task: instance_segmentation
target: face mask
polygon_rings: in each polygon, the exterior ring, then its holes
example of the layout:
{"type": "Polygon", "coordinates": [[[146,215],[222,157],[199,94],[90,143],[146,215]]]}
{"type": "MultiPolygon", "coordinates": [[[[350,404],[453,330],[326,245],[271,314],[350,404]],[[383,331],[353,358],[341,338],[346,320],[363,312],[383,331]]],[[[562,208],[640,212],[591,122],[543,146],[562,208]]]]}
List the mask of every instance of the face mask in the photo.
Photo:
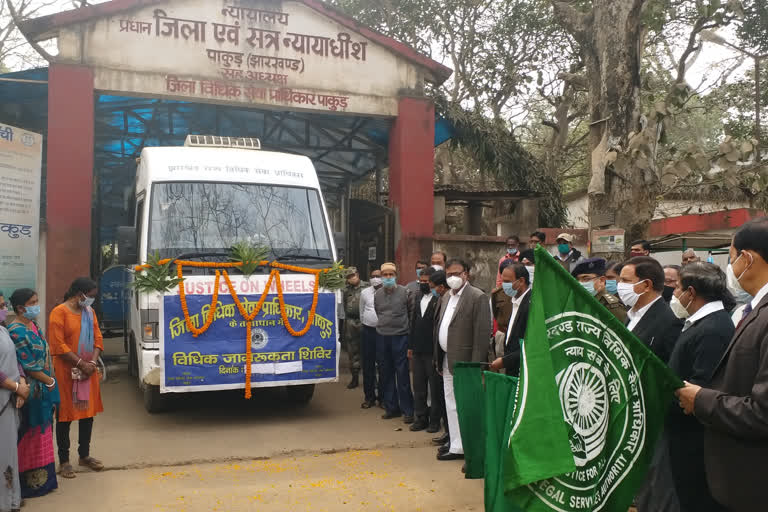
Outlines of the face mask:
{"type": "Polygon", "coordinates": [[[745,304],[752,301],[753,297],[748,292],[744,291],[736,278],[731,264],[728,264],[726,272],[727,282],[727,287],[734,297],[738,304],[745,304]]]}
{"type": "Polygon", "coordinates": [[[447,278],[447,283],[449,287],[453,290],[457,290],[461,288],[464,284],[462,278],[458,276],[452,276],[447,278]]]}
{"type": "Polygon", "coordinates": [[[388,277],[390,278],[382,278],[382,282],[383,286],[387,288],[391,288],[395,286],[396,284],[396,278],[392,277],[388,277]]]}
{"type": "Polygon", "coordinates": [[[432,265],[432,268],[436,270],[437,271],[444,271],[444,267],[440,265],[434,264],[436,265],[432,265]]]}
{"type": "Polygon", "coordinates": [[[571,249],[569,244],[558,244],[558,249],[559,253],[564,255],[569,253],[571,249]]]}
{"type": "Polygon", "coordinates": [[[507,248],[507,252],[509,255],[513,255],[517,254],[518,250],[518,248],[507,248]]]}
{"type": "Polygon", "coordinates": [[[634,252],[630,252],[630,258],[642,256],[646,256],[645,255],[643,252],[639,252],[635,251],[634,252]]]}
{"type": "Polygon", "coordinates": [[[36,305],[32,306],[25,306],[25,311],[23,314],[24,317],[30,320],[32,320],[36,318],[40,313],[40,305],[36,305]]]}
{"type": "MultiPolygon", "coordinates": [[[[731,275],[731,280],[728,282],[737,289],[744,291],[742,286],[740,285],[740,281],[747,272],[751,268],[753,261],[741,272],[742,273],[738,276],[735,275],[732,264],[728,264],[727,273],[731,275]]],[[[739,260],[745,253],[743,252],[733,263],[739,260]]]]}
{"type": "Polygon", "coordinates": [[[507,296],[511,298],[515,298],[517,295],[518,291],[514,288],[513,283],[511,283],[503,282],[502,284],[503,290],[507,296]]]}
{"type": "Polygon", "coordinates": [[[673,296],[675,287],[666,286],[665,284],[662,294],[663,299],[668,302],[670,302],[673,296]]]}
{"type": "Polygon", "coordinates": [[[439,298],[439,295],[437,291],[435,290],[437,289],[432,289],[431,292],[434,297],[439,298]]]}
{"type": "Polygon", "coordinates": [[[416,269],[417,280],[419,279],[421,275],[423,270],[421,269],[416,269]]]}
{"type": "Polygon", "coordinates": [[[617,294],[617,280],[606,280],[606,291],[611,294],[617,294]]]}
{"type": "Polygon", "coordinates": [[[525,267],[529,274],[529,281],[532,285],[533,284],[534,278],[535,267],[533,266],[527,266],[525,267]]]}
{"type": "Polygon", "coordinates": [[[591,296],[596,296],[597,292],[594,286],[594,282],[592,281],[588,281],[590,282],[582,282],[580,283],[591,296]]]}
{"type": "Polygon", "coordinates": [[[641,294],[637,294],[634,290],[635,285],[644,281],[641,281],[637,283],[618,283],[617,288],[618,293],[619,297],[625,305],[631,308],[635,306],[635,305],[639,299],[641,294]]]}
{"type": "MultiPolygon", "coordinates": [[[[675,316],[680,319],[684,319],[689,318],[690,314],[687,309],[680,301],[677,297],[673,295],[670,303],[670,307],[675,316]]],[[[687,305],[690,306],[690,303],[687,305]]]]}
{"type": "Polygon", "coordinates": [[[421,283],[420,286],[420,291],[425,295],[430,293],[430,289],[429,284],[425,283],[421,283]]]}
{"type": "Polygon", "coordinates": [[[371,285],[375,287],[380,287],[382,284],[382,279],[378,277],[372,277],[370,280],[371,285]]]}
{"type": "Polygon", "coordinates": [[[95,301],[95,298],[91,297],[84,296],[84,299],[79,302],[80,306],[84,308],[92,306],[95,301]]]}
{"type": "Polygon", "coordinates": [[[0,311],[0,323],[4,322],[6,320],[8,311],[7,309],[3,309],[1,310],[0,311]]]}

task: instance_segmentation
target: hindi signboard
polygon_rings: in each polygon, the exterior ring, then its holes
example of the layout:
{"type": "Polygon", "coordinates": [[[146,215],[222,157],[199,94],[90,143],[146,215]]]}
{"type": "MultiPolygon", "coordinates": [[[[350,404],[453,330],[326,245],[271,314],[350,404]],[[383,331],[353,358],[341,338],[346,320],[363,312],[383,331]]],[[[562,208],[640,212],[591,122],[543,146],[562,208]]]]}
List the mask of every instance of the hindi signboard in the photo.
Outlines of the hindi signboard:
{"type": "MultiPolygon", "coordinates": [[[[212,325],[196,338],[187,328],[185,317],[178,295],[167,294],[163,297],[160,322],[161,393],[240,389],[244,388],[246,365],[246,324],[226,285],[222,279],[212,325]]],[[[285,328],[277,293],[274,284],[253,322],[251,343],[252,357],[252,387],[266,387],[296,384],[307,384],[336,381],[338,374],[337,326],[335,313],[336,295],[330,292],[318,293],[316,311],[310,330],[302,336],[294,337],[285,328]]],[[[310,276],[287,276],[282,282],[284,291],[285,313],[294,330],[301,330],[306,324],[313,301],[312,282],[310,276]]],[[[202,326],[211,309],[212,295],[212,279],[198,276],[185,278],[185,289],[192,291],[186,297],[190,319],[196,327],[202,326]]],[[[232,277],[232,281],[239,292],[238,297],[244,309],[249,313],[253,311],[260,298],[268,276],[252,276],[248,279],[232,277]]]]}
{"type": "Polygon", "coordinates": [[[610,230],[592,230],[592,245],[591,252],[596,254],[599,253],[623,253],[625,250],[625,230],[621,229],[614,229],[610,230]]]}
{"type": "Polygon", "coordinates": [[[40,213],[40,192],[42,145],[42,136],[16,127],[0,124],[0,292],[5,293],[6,298],[17,288],[27,287],[35,289],[37,279],[40,213]]]}

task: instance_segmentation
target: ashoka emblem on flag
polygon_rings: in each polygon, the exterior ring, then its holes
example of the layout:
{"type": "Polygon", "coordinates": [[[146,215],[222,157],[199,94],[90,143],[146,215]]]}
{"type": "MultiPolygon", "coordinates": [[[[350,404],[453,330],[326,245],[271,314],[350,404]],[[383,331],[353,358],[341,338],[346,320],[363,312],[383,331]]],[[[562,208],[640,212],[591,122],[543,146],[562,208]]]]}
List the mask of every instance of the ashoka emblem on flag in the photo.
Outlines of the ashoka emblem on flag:
{"type": "Polygon", "coordinates": [[[586,313],[573,311],[553,316],[546,321],[547,334],[563,416],[568,427],[569,442],[577,469],[573,472],[549,479],[545,488],[535,484],[530,486],[536,495],[554,510],[562,511],[585,510],[600,510],[631,470],[643,450],[645,439],[645,405],[638,371],[628,348],[613,329],[597,318],[586,313]]]}

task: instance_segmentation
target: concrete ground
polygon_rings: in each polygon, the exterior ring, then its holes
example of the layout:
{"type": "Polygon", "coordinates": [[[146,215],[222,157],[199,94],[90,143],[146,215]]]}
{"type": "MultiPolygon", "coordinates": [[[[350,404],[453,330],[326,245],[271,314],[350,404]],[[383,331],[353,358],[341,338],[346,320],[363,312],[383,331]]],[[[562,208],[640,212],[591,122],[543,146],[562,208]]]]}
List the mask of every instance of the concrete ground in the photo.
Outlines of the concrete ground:
{"type": "MultiPolygon", "coordinates": [[[[178,396],[171,411],[157,416],[146,413],[135,381],[127,375],[124,358],[108,360],[108,380],[101,389],[106,412],[96,417],[91,453],[105,463],[107,470],[100,474],[81,472],[75,480],[59,479],[59,490],[43,498],[27,500],[24,512],[55,510],[155,511],[194,512],[255,510],[262,511],[359,511],[413,511],[433,509],[462,511],[483,510],[483,485],[481,480],[464,480],[460,461],[438,462],[428,433],[411,433],[401,420],[380,420],[381,409],[361,410],[362,389],[346,390],[347,376],[343,375],[339,383],[318,386],[310,405],[299,407],[286,403],[281,390],[259,390],[249,402],[242,399],[242,392],[186,395],[178,396]]],[[[109,340],[107,352],[113,354],[122,352],[121,342],[109,340]]]]}

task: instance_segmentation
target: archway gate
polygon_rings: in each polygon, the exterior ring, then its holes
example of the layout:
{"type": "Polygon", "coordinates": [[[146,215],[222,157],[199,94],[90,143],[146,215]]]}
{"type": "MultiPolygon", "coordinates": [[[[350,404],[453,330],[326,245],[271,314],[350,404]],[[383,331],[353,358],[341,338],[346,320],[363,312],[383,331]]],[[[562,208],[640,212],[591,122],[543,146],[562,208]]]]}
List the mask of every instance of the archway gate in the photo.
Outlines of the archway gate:
{"type": "MultiPolygon", "coordinates": [[[[265,148],[306,154],[313,159],[331,201],[340,201],[349,184],[377,167],[389,166],[390,186],[389,200],[396,217],[395,235],[396,259],[400,266],[410,268],[418,257],[431,251],[433,227],[433,149],[436,141],[434,104],[424,94],[425,82],[440,84],[450,76],[451,70],[412,49],[363,26],[317,0],[116,0],[27,21],[20,28],[31,41],[56,38],[59,51],[48,68],[47,106],[46,205],[47,231],[46,295],[48,304],[61,295],[73,274],[89,274],[93,235],[92,196],[96,169],[99,214],[119,223],[126,186],[132,186],[134,159],[144,145],[178,144],[188,132],[260,137],[265,148]]],[[[112,226],[108,221],[96,236],[103,240],[112,226]]]]}

